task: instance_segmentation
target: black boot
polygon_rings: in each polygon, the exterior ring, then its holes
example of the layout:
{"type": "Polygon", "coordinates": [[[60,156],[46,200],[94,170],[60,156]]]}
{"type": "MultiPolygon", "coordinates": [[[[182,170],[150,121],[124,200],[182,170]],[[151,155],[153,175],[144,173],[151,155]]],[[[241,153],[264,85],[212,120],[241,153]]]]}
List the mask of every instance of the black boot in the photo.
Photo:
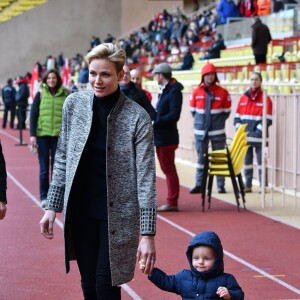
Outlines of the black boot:
{"type": "Polygon", "coordinates": [[[197,185],[195,187],[190,190],[190,194],[196,194],[201,193],[202,187],[197,185]]]}
{"type": "Polygon", "coordinates": [[[121,300],[121,288],[119,287],[114,286],[110,287],[97,287],[97,300],[121,300]]]}
{"type": "Polygon", "coordinates": [[[84,299],[85,300],[97,300],[97,294],[96,289],[95,287],[91,288],[93,287],[84,287],[82,284],[82,288],[84,299]]]}

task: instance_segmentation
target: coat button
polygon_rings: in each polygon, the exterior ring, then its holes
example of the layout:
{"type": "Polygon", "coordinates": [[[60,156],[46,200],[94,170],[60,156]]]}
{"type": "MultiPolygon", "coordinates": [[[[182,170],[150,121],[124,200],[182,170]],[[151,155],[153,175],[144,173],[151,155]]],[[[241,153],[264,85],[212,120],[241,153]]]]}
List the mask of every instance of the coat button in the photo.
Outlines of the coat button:
{"type": "Polygon", "coordinates": [[[106,148],[109,150],[111,150],[111,147],[106,148]]]}
{"type": "Polygon", "coordinates": [[[112,176],[113,175],[108,175],[108,178],[111,178],[112,176]]]}
{"type": "Polygon", "coordinates": [[[109,203],[110,207],[113,207],[113,202],[111,202],[109,203]]]}
{"type": "Polygon", "coordinates": [[[113,236],[115,234],[115,230],[112,230],[111,233],[113,236]]]}

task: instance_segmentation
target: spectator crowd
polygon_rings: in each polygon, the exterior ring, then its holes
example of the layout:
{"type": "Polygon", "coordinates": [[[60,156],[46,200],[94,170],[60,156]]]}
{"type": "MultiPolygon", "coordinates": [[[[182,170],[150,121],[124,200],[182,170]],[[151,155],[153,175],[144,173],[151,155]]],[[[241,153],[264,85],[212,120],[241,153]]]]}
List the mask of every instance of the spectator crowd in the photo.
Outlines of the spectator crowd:
{"type": "MultiPolygon", "coordinates": [[[[257,16],[259,11],[259,0],[219,0],[215,8],[208,10],[199,10],[199,1],[195,1],[198,5],[194,6],[196,10],[191,16],[187,17],[179,7],[172,14],[165,9],[155,15],[149,20],[148,24],[131,33],[127,38],[123,37],[118,39],[110,33],[102,40],[100,37],[93,35],[87,48],[87,52],[102,42],[110,42],[118,45],[125,50],[127,58],[126,63],[133,68],[139,68],[143,71],[145,69],[151,72],[155,65],[162,62],[178,65],[174,70],[188,70],[192,69],[194,61],[193,52],[199,52],[199,59],[202,60],[216,58],[220,58],[220,51],[227,48],[221,34],[217,32],[217,26],[226,23],[229,18],[257,16]],[[147,65],[147,69],[142,67],[147,65]]],[[[64,69],[67,63],[68,72],[67,81],[62,82],[73,92],[88,84],[88,68],[83,54],[78,53],[70,59],[67,59],[61,51],[57,56],[50,54],[46,57],[44,62],[36,62],[36,66],[38,70],[38,81],[47,70],[53,69],[58,70],[63,77],[64,69]]],[[[31,83],[31,73],[29,72],[24,76],[15,77],[14,85],[18,90],[19,80],[31,83]]],[[[283,5],[287,3],[294,3],[294,0],[287,1],[276,1],[282,3],[281,7],[274,6],[273,10],[278,10],[283,9],[283,5]]],[[[36,86],[36,91],[31,91],[32,95],[39,89],[36,86]]]]}

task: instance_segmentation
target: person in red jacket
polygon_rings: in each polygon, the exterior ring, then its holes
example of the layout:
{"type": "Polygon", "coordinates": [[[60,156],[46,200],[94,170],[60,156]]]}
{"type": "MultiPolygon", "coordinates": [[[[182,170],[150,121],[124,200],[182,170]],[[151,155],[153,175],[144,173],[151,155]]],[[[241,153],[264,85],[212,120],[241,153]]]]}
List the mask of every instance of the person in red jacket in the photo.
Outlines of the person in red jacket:
{"type": "MultiPolygon", "coordinates": [[[[210,141],[213,150],[224,149],[226,140],[225,129],[225,123],[231,112],[231,99],[228,91],[217,84],[218,80],[216,68],[213,64],[206,64],[202,69],[202,77],[200,85],[192,92],[190,103],[190,109],[194,119],[194,124],[195,144],[198,157],[196,173],[196,186],[190,190],[190,194],[201,193],[202,178],[204,165],[204,155],[207,151],[209,143],[210,141]]],[[[217,177],[218,193],[226,193],[224,186],[225,181],[223,177],[217,177]]]]}
{"type": "Polygon", "coordinates": [[[239,4],[240,12],[241,16],[244,17],[252,17],[257,16],[258,12],[258,7],[257,0],[241,0],[239,4]]]}
{"type": "MultiPolygon", "coordinates": [[[[242,124],[248,124],[245,130],[249,132],[247,138],[250,145],[245,158],[244,175],[245,173],[245,192],[252,192],[253,164],[253,149],[255,148],[257,159],[260,186],[261,184],[262,146],[263,138],[262,140],[263,124],[263,93],[261,88],[262,80],[261,74],[254,71],[250,77],[250,88],[239,100],[234,120],[234,124],[237,129],[242,124]]],[[[272,125],[272,100],[267,96],[266,121],[267,128],[272,125]]],[[[266,177],[266,186],[267,184],[267,175],[266,177]]],[[[267,137],[268,135],[268,129],[267,131],[267,137]]]]}

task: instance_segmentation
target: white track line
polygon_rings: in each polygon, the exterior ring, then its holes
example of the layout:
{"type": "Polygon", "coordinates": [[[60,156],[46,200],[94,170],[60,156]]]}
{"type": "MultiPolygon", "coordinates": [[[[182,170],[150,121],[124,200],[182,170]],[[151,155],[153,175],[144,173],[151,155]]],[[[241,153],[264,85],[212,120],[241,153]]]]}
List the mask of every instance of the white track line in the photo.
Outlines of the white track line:
{"type": "MultiPolygon", "coordinates": [[[[290,290],[298,295],[300,295],[300,290],[285,282],[273,276],[259,268],[251,264],[244,260],[229,252],[225,250],[224,249],[224,254],[228,256],[234,260],[261,274],[264,276],[290,290]]],[[[181,231],[193,237],[195,236],[195,233],[193,233],[184,228],[179,225],[160,215],[157,215],[158,219],[159,219],[181,231]]]]}
{"type": "MultiPolygon", "coordinates": [[[[7,172],[8,177],[9,177],[20,190],[29,197],[31,201],[33,201],[36,205],[40,207],[40,201],[29,192],[13,175],[9,172],[7,172]]],[[[127,284],[123,284],[122,287],[128,294],[132,299],[137,300],[142,300],[142,298],[137,295],[127,284]]],[[[63,230],[63,224],[57,217],[54,222],[63,230]]]]}
{"type": "Polygon", "coordinates": [[[2,134],[17,142],[19,142],[19,138],[17,138],[14,136],[8,133],[3,130],[0,130],[1,134],[2,134]]]}
{"type": "MultiPolygon", "coordinates": [[[[300,296],[300,290],[285,282],[273,276],[259,268],[231,253],[225,250],[224,249],[224,254],[228,256],[234,260],[257,272],[284,287],[290,290],[300,296]]],[[[192,232],[179,225],[168,219],[158,214],[157,218],[184,233],[192,237],[196,234],[192,232]]],[[[7,171],[8,176],[34,203],[40,206],[40,202],[12,175],[7,171]]],[[[135,300],[142,300],[126,283],[122,287],[128,294],[130,296],[135,300]]],[[[55,221],[58,226],[63,230],[63,223],[56,218],[55,221]]]]}
{"type": "MultiPolygon", "coordinates": [[[[224,254],[253,270],[259,273],[282,286],[290,290],[300,296],[300,290],[285,282],[271,275],[259,268],[251,264],[231,253],[225,250],[224,249],[224,254]]],[[[35,203],[40,207],[40,203],[21,183],[8,172],[8,176],[27,196],[35,203]]],[[[168,224],[182,232],[183,232],[192,237],[196,235],[195,234],[179,225],[160,215],[157,216],[157,217],[168,224]]],[[[135,300],[141,300],[141,298],[126,284],[121,287],[135,300]]],[[[11,135],[1,130],[1,133],[18,142],[18,139],[11,135]]],[[[63,225],[61,221],[56,218],[55,223],[63,230],[63,225]]]]}

